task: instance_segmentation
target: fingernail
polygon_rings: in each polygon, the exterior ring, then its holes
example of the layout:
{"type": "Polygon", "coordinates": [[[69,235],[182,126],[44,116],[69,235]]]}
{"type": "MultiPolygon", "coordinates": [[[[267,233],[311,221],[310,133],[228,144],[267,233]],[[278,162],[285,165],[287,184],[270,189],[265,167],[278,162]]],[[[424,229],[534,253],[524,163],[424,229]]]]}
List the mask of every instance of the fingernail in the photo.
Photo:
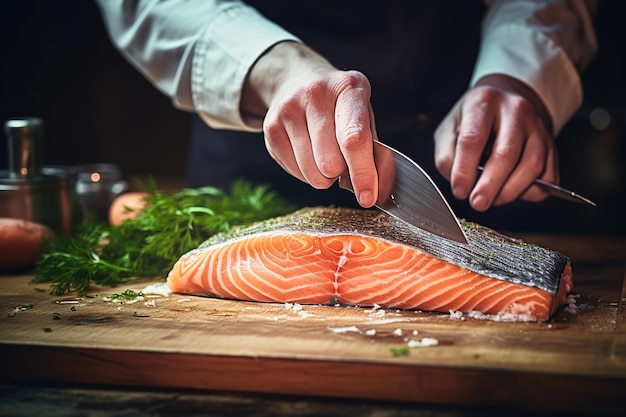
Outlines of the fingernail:
{"type": "Polygon", "coordinates": [[[359,193],[358,200],[360,205],[367,208],[373,206],[375,202],[374,200],[373,193],[370,191],[363,191],[359,193]]]}
{"type": "Polygon", "coordinates": [[[488,201],[483,195],[479,194],[477,195],[472,197],[470,202],[473,208],[478,211],[483,211],[487,210],[489,206],[489,202],[488,201]]]}

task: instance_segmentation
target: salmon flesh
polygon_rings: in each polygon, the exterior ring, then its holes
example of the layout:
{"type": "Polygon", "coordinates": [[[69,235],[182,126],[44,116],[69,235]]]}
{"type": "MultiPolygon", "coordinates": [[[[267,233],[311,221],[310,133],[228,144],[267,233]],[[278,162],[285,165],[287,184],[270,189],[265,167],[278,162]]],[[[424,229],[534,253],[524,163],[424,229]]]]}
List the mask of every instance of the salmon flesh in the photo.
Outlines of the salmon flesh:
{"type": "Polygon", "coordinates": [[[306,208],[290,214],[212,236],[197,248],[183,255],[174,266],[166,279],[172,292],[260,302],[370,306],[443,312],[473,312],[511,321],[547,321],[565,301],[572,286],[572,273],[570,260],[562,254],[503,235],[483,226],[465,221],[460,221],[468,239],[468,245],[444,239],[376,210],[335,208],[306,208]]]}

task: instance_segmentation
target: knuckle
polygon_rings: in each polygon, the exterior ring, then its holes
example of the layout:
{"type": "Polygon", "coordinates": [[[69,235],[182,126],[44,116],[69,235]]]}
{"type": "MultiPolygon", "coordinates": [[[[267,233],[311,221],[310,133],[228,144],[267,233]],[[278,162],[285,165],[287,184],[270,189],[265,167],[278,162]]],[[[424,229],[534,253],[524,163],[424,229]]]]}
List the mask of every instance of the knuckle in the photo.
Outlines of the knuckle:
{"type": "Polygon", "coordinates": [[[325,177],[334,179],[340,175],[345,171],[345,164],[335,160],[323,160],[319,162],[318,167],[320,171],[325,177]]]}
{"type": "Polygon", "coordinates": [[[534,155],[529,155],[527,159],[528,160],[528,164],[533,171],[534,175],[539,175],[544,172],[545,163],[544,159],[538,154],[532,154],[534,155]]]}
{"type": "Polygon", "coordinates": [[[312,178],[307,178],[307,181],[313,188],[318,189],[326,189],[330,187],[334,182],[334,179],[329,179],[325,177],[320,175],[317,175],[312,178]]]}
{"type": "Polygon", "coordinates": [[[460,131],[457,138],[458,145],[463,148],[474,150],[472,149],[478,149],[482,148],[483,144],[483,140],[482,136],[479,132],[470,130],[460,131]]]}
{"type": "Polygon", "coordinates": [[[366,76],[362,73],[358,71],[352,70],[342,72],[342,83],[345,87],[358,88],[366,86],[369,86],[369,81],[366,76]]]}
{"type": "Polygon", "coordinates": [[[519,152],[517,148],[513,146],[499,146],[494,151],[495,157],[499,160],[503,160],[509,162],[517,162],[519,158],[519,152]]]}
{"type": "Polygon", "coordinates": [[[359,149],[366,141],[371,139],[369,137],[366,133],[369,126],[365,127],[363,124],[356,122],[346,125],[342,130],[341,138],[341,143],[342,147],[346,150],[352,150],[359,149]]]}
{"type": "Polygon", "coordinates": [[[328,88],[325,83],[321,80],[315,80],[303,87],[301,93],[305,103],[310,104],[314,103],[319,100],[319,97],[324,97],[328,88]]]}
{"type": "Polygon", "coordinates": [[[266,117],[263,123],[263,132],[267,143],[267,140],[277,136],[280,132],[282,128],[280,123],[276,119],[272,118],[266,117]]]}
{"type": "Polygon", "coordinates": [[[357,71],[352,70],[348,71],[342,71],[336,81],[335,85],[339,93],[346,91],[357,91],[362,94],[365,100],[369,100],[369,92],[371,91],[371,87],[368,79],[365,75],[357,71]]]}
{"type": "Polygon", "coordinates": [[[522,97],[516,96],[510,99],[510,106],[513,113],[519,116],[531,115],[535,111],[529,101],[522,97]]]}
{"type": "Polygon", "coordinates": [[[487,103],[500,98],[501,94],[500,90],[494,87],[490,86],[482,86],[475,89],[474,93],[474,97],[477,102],[482,103],[487,103]]]}
{"type": "Polygon", "coordinates": [[[283,117],[287,119],[292,118],[296,115],[299,107],[295,96],[288,96],[290,97],[285,97],[280,100],[277,104],[277,110],[276,119],[283,117]]]}

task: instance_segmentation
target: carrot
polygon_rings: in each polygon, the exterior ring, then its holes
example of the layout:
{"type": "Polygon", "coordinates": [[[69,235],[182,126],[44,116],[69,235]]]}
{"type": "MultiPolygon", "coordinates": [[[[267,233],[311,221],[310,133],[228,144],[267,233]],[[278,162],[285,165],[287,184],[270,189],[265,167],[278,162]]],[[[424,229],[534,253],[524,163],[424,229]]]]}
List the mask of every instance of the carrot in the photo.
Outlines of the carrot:
{"type": "Polygon", "coordinates": [[[49,228],[42,224],[26,220],[11,218],[0,218],[0,270],[8,270],[31,267],[34,264],[41,251],[41,243],[46,238],[51,238],[55,236],[54,232],[49,228]]]}

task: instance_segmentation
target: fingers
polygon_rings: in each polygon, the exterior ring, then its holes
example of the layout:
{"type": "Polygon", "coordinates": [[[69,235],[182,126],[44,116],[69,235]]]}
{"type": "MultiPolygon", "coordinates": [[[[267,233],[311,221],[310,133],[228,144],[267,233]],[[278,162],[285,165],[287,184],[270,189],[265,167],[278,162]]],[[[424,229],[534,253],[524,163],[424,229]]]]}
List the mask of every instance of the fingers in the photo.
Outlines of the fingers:
{"type": "Polygon", "coordinates": [[[362,74],[355,72],[348,72],[346,77],[342,79],[342,87],[337,102],[335,113],[336,134],[337,142],[346,163],[355,194],[360,205],[364,207],[370,207],[374,205],[378,197],[378,179],[374,161],[373,146],[373,140],[371,126],[374,126],[373,116],[370,112],[370,89],[369,82],[362,74]]]}
{"type": "Polygon", "coordinates": [[[529,201],[540,201],[548,196],[541,188],[532,185],[536,178],[544,177],[551,181],[556,180],[556,158],[552,138],[528,102],[520,97],[507,97],[505,109],[500,115],[499,129],[489,158],[486,162],[483,173],[477,182],[470,196],[470,203],[476,210],[483,211],[488,209],[492,205],[503,205],[511,202],[521,197],[529,201]]]}
{"type": "Polygon", "coordinates": [[[316,81],[304,88],[285,96],[275,105],[269,108],[264,121],[265,144],[271,156],[290,174],[318,189],[330,187],[338,176],[347,169],[335,138],[335,127],[332,113],[327,111],[329,103],[333,103],[330,109],[334,108],[334,102],[326,92],[327,88],[322,81],[316,81]]]}
{"type": "Polygon", "coordinates": [[[470,96],[462,108],[462,115],[457,135],[455,153],[450,177],[453,195],[461,200],[468,197],[477,178],[477,168],[493,127],[496,120],[496,110],[491,98],[485,93],[470,96]]]}
{"type": "Polygon", "coordinates": [[[528,100],[521,96],[502,89],[490,87],[478,87],[467,92],[441,123],[435,134],[435,156],[438,170],[449,179],[454,196],[460,199],[468,198],[471,205],[476,211],[484,211],[493,205],[507,204],[520,197],[529,201],[539,201],[548,195],[538,187],[531,186],[534,180],[539,177],[551,182],[558,181],[556,158],[552,137],[528,100]],[[477,167],[486,151],[490,154],[482,173],[478,175],[477,167]],[[492,148],[486,149],[491,134],[495,135],[492,148]]]}
{"type": "Polygon", "coordinates": [[[363,74],[353,71],[334,71],[326,76],[307,81],[295,89],[287,92],[276,104],[269,107],[264,122],[265,143],[269,153],[287,172],[317,188],[328,188],[335,182],[337,177],[348,172],[358,201],[364,207],[371,207],[377,199],[377,178],[372,149],[372,126],[374,126],[369,106],[370,92],[369,82],[363,74]]]}

